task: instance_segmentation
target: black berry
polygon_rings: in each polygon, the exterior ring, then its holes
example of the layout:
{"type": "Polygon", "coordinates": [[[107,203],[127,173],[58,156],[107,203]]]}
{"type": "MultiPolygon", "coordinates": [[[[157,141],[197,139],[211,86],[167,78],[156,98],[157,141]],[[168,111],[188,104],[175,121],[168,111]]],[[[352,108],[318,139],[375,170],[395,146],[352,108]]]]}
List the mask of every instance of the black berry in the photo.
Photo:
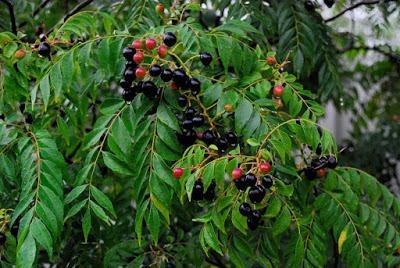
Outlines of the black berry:
{"type": "Polygon", "coordinates": [[[130,89],[124,89],[124,91],[122,93],[122,97],[126,102],[130,102],[134,99],[135,95],[135,93],[132,89],[128,88],[130,89]]]}
{"type": "Polygon", "coordinates": [[[189,130],[184,130],[178,137],[180,143],[186,147],[190,146],[190,145],[194,144],[195,141],[197,137],[196,133],[191,129],[189,130]]]}
{"type": "Polygon", "coordinates": [[[332,169],[336,168],[337,164],[338,164],[337,161],[336,157],[332,155],[330,156],[329,156],[327,164],[327,167],[332,169]]]}
{"type": "Polygon", "coordinates": [[[124,74],[124,79],[127,81],[131,82],[135,80],[136,79],[135,70],[132,68],[126,68],[124,74]]]}
{"type": "Polygon", "coordinates": [[[4,245],[5,244],[7,239],[4,233],[0,232],[0,246],[4,245]]]}
{"type": "Polygon", "coordinates": [[[251,173],[248,173],[246,176],[245,181],[247,186],[250,187],[254,186],[255,185],[257,181],[257,176],[256,178],[255,174],[251,173]]]}
{"type": "Polygon", "coordinates": [[[203,141],[208,145],[210,145],[214,143],[215,139],[215,135],[212,131],[208,130],[203,133],[203,141]]]}
{"type": "Polygon", "coordinates": [[[267,175],[263,177],[262,180],[262,184],[265,188],[269,189],[273,185],[273,181],[271,176],[269,175],[267,175]]]}
{"type": "Polygon", "coordinates": [[[160,65],[156,64],[155,64],[151,66],[149,70],[149,74],[154,77],[156,77],[160,75],[162,71],[162,69],[160,65]]]}
{"type": "Polygon", "coordinates": [[[143,81],[142,89],[144,94],[149,97],[155,97],[157,95],[158,89],[156,85],[151,81],[145,81],[144,83],[143,81]]]}
{"type": "Polygon", "coordinates": [[[27,113],[25,117],[25,123],[28,124],[32,124],[33,122],[33,118],[32,113],[27,113]]]}
{"type": "Polygon", "coordinates": [[[256,210],[252,211],[252,212],[250,216],[251,217],[253,221],[258,222],[259,222],[261,218],[261,214],[260,211],[256,210]]]}
{"type": "Polygon", "coordinates": [[[310,180],[311,180],[315,179],[317,174],[315,169],[311,167],[308,167],[304,169],[304,173],[306,178],[310,180]]]}
{"type": "Polygon", "coordinates": [[[126,68],[131,68],[133,69],[137,67],[138,65],[138,64],[131,60],[130,60],[126,62],[125,67],[126,68]]]}
{"type": "Polygon", "coordinates": [[[237,137],[235,133],[233,132],[229,132],[225,135],[227,139],[230,144],[235,144],[236,146],[237,142],[237,137]]]}
{"type": "Polygon", "coordinates": [[[259,223],[258,222],[253,220],[252,217],[248,217],[247,220],[247,224],[249,229],[251,230],[255,230],[258,226],[259,223]]]}
{"type": "Polygon", "coordinates": [[[201,127],[204,123],[204,117],[201,115],[196,115],[192,118],[193,124],[193,126],[196,127],[201,127]]]}
{"type": "Polygon", "coordinates": [[[133,90],[134,91],[138,93],[143,92],[143,81],[139,81],[138,83],[134,84],[132,88],[133,90]]]}
{"type": "Polygon", "coordinates": [[[182,127],[185,129],[192,129],[193,127],[193,121],[191,119],[187,119],[182,122],[182,127]]]}
{"type": "Polygon", "coordinates": [[[191,90],[194,95],[197,95],[200,91],[201,86],[201,82],[196,78],[191,78],[189,81],[188,86],[190,90],[191,90]]]}
{"type": "Polygon", "coordinates": [[[210,65],[211,61],[212,61],[212,57],[210,53],[206,52],[201,52],[200,55],[200,61],[201,61],[203,65],[207,66],[210,65]]]}
{"type": "Polygon", "coordinates": [[[169,47],[171,47],[175,45],[177,40],[177,39],[174,33],[170,32],[167,32],[165,35],[163,40],[164,44],[168,46],[169,47]]]}
{"type": "Polygon", "coordinates": [[[217,146],[220,151],[224,152],[228,149],[229,145],[227,139],[224,137],[220,137],[217,141],[217,146]]]}
{"type": "Polygon", "coordinates": [[[162,70],[161,74],[160,78],[161,76],[161,78],[164,82],[168,82],[172,79],[173,75],[173,74],[172,70],[167,68],[167,69],[162,70]]]}
{"type": "Polygon", "coordinates": [[[239,211],[241,215],[246,216],[250,216],[252,212],[251,206],[247,203],[242,203],[239,208],[239,211]]]}
{"type": "Polygon", "coordinates": [[[176,69],[173,73],[172,79],[174,83],[178,86],[185,86],[187,80],[187,76],[185,72],[181,69],[176,69]]]}
{"type": "Polygon", "coordinates": [[[242,175],[239,179],[235,181],[235,184],[238,190],[243,191],[244,191],[248,188],[247,187],[245,180],[245,175],[242,175]]]}
{"type": "Polygon", "coordinates": [[[44,57],[48,57],[50,54],[50,44],[46,42],[42,42],[42,44],[41,42],[38,48],[38,51],[39,55],[43,56],[44,57]]]}
{"type": "Polygon", "coordinates": [[[186,118],[191,119],[193,118],[196,112],[196,110],[192,107],[191,106],[187,108],[185,112],[185,114],[186,118]]]}
{"type": "Polygon", "coordinates": [[[43,33],[39,35],[39,39],[41,42],[45,42],[47,38],[45,34],[44,35],[43,33]]]}
{"type": "Polygon", "coordinates": [[[317,158],[313,158],[315,159],[312,159],[311,163],[311,167],[315,169],[321,168],[324,164],[324,162],[317,158]]]}
{"type": "Polygon", "coordinates": [[[124,79],[123,78],[120,82],[120,84],[121,88],[126,89],[130,88],[131,84],[132,83],[124,79]]]}
{"type": "Polygon", "coordinates": [[[203,184],[201,181],[196,181],[194,186],[193,188],[192,195],[192,199],[198,201],[203,199],[203,193],[204,189],[203,184]]]}
{"type": "Polygon", "coordinates": [[[181,96],[179,96],[178,99],[178,103],[180,107],[185,107],[187,103],[187,99],[185,97],[181,96]]]}
{"type": "Polygon", "coordinates": [[[256,185],[258,186],[253,186],[249,191],[249,199],[254,203],[260,203],[263,199],[265,196],[265,190],[262,186],[256,185]]]}
{"type": "Polygon", "coordinates": [[[215,197],[215,189],[216,185],[215,180],[213,180],[208,188],[204,194],[204,199],[209,200],[207,201],[212,201],[215,197]]]}
{"type": "Polygon", "coordinates": [[[132,61],[133,57],[136,52],[136,49],[135,49],[131,47],[125,47],[123,50],[123,55],[126,60],[131,61],[132,61]]]}

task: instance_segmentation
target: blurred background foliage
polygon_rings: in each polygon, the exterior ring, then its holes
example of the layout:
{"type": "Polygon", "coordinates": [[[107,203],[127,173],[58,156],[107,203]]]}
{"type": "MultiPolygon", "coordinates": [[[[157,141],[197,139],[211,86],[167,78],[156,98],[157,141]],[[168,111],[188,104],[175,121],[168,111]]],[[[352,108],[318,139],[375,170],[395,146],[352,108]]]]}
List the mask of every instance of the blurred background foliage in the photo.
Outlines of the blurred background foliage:
{"type": "MultiPolygon", "coordinates": [[[[366,170],[394,189],[400,185],[396,175],[396,171],[400,157],[399,134],[400,110],[400,85],[399,80],[400,60],[398,32],[399,26],[399,0],[321,0],[315,1],[291,0],[253,0],[249,1],[235,0],[214,0],[212,1],[200,1],[202,9],[200,13],[192,14],[187,11],[184,17],[197,20],[203,28],[212,31],[216,27],[232,19],[240,19],[250,23],[262,32],[264,36],[256,36],[257,45],[277,52],[279,61],[289,57],[293,64],[287,66],[288,71],[296,74],[304,85],[318,95],[321,101],[334,103],[337,110],[350,113],[352,126],[348,139],[341,142],[344,149],[342,160],[366,170]]],[[[0,0],[0,31],[20,31],[26,33],[25,40],[33,42],[41,32],[51,32],[54,26],[61,23],[71,15],[81,10],[97,10],[110,14],[115,14],[114,18],[119,25],[125,25],[130,32],[140,31],[141,25],[148,27],[157,25],[161,18],[154,12],[154,7],[159,1],[169,8],[174,1],[129,0],[123,1],[93,0],[80,1],[74,0],[35,0],[31,1],[19,0],[0,0]]]]}

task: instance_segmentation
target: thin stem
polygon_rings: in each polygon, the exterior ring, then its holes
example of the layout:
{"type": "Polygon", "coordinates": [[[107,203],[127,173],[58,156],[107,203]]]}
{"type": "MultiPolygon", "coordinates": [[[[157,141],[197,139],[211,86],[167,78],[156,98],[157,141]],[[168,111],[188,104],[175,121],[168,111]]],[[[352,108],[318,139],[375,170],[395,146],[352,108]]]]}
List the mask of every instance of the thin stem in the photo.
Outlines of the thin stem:
{"type": "Polygon", "coordinates": [[[10,15],[11,29],[14,34],[17,34],[17,29],[15,15],[14,11],[14,7],[12,3],[8,0],[0,0],[2,2],[7,5],[9,12],[10,15]]]}

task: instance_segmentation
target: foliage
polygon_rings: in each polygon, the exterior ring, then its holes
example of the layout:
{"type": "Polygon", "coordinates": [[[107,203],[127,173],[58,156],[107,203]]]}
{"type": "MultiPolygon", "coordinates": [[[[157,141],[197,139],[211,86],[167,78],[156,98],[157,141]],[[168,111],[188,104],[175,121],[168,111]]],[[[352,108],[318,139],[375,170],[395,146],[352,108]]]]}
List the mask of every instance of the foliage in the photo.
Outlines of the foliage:
{"type": "MultiPolygon", "coordinates": [[[[118,14],[114,17],[102,11],[77,13],[55,28],[48,38],[52,46],[51,60],[37,56],[37,50],[24,41],[24,33],[0,32],[0,44],[2,68],[0,109],[5,119],[1,121],[0,150],[0,230],[6,233],[7,241],[0,249],[0,261],[3,267],[28,267],[50,263],[62,266],[137,267],[141,265],[195,267],[208,263],[218,266],[233,265],[239,267],[263,266],[318,267],[341,263],[349,267],[397,266],[400,260],[394,253],[400,246],[399,220],[400,202],[373,177],[358,169],[343,167],[329,170],[326,177],[308,181],[301,172],[317,154],[337,155],[336,145],[330,133],[315,122],[324,112],[313,93],[298,82],[298,77],[309,75],[324,55],[310,59],[316,49],[315,42],[302,45],[298,41],[307,39],[307,33],[294,33],[281,25],[277,29],[289,31],[286,38],[295,52],[293,65],[284,59],[289,49],[282,40],[277,65],[267,65],[265,58],[276,54],[265,50],[265,44],[254,45],[252,41],[265,36],[260,28],[236,19],[229,19],[223,24],[208,31],[194,19],[201,14],[197,4],[176,5],[166,24],[154,10],[155,2],[130,1],[117,8],[126,17],[123,26],[119,25],[118,14]],[[168,31],[178,34],[178,44],[169,50],[169,55],[163,63],[175,69],[179,66],[202,81],[201,93],[197,96],[180,91],[206,118],[207,124],[197,131],[213,130],[221,134],[234,130],[240,138],[240,143],[228,152],[223,152],[215,145],[206,146],[201,140],[186,148],[180,144],[178,136],[182,132],[176,115],[183,112],[176,99],[180,94],[164,84],[160,98],[153,99],[139,93],[132,102],[125,103],[119,96],[118,82],[124,69],[122,50],[127,44],[144,35],[159,37],[168,31]],[[238,205],[247,199],[247,193],[238,191],[229,177],[234,167],[255,172],[262,161],[269,161],[272,165],[273,184],[262,203],[252,206],[258,209],[265,208],[264,225],[253,231],[248,229],[246,218],[239,213],[238,205]],[[217,198],[211,202],[191,200],[193,185],[200,177],[206,190],[215,178],[217,198]],[[215,59],[210,67],[205,67],[197,60],[201,51],[209,51],[215,59]],[[284,94],[279,98],[272,96],[272,88],[277,84],[285,85],[284,94]],[[185,167],[184,175],[177,181],[172,175],[173,167],[185,167]],[[13,55],[22,48],[28,52],[19,60],[13,55]],[[11,235],[12,225],[19,226],[17,236],[11,235]],[[233,112],[225,111],[226,104],[233,105],[233,112]],[[296,76],[280,69],[293,70],[296,76]],[[29,123],[29,113],[33,118],[33,124],[29,123]]],[[[302,23],[301,5],[283,4],[278,5],[281,17],[287,16],[288,27],[301,23],[304,31],[317,27],[312,23],[302,23]]],[[[335,71],[335,67],[326,67],[323,72],[335,71]]]]}

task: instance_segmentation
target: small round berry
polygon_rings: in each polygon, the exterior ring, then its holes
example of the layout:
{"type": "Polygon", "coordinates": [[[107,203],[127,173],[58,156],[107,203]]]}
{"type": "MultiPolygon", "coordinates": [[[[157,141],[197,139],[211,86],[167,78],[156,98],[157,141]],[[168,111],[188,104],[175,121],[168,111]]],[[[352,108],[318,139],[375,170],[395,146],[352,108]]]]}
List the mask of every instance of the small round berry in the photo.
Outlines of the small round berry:
{"type": "Polygon", "coordinates": [[[193,127],[193,121],[189,119],[185,119],[182,123],[182,127],[185,129],[192,129],[193,127]]]}
{"type": "Polygon", "coordinates": [[[155,9],[157,13],[162,14],[164,13],[164,9],[165,9],[164,5],[160,3],[161,4],[157,4],[155,9]]]}
{"type": "Polygon", "coordinates": [[[175,45],[177,40],[177,39],[174,33],[170,32],[167,32],[164,37],[163,41],[166,46],[171,47],[175,45]]]}
{"type": "Polygon", "coordinates": [[[187,99],[185,97],[181,96],[179,96],[178,99],[178,105],[181,107],[185,107],[187,103],[187,99]]]}
{"type": "Polygon", "coordinates": [[[142,86],[143,91],[146,96],[151,97],[155,97],[157,95],[158,89],[154,82],[150,81],[145,81],[142,86]]]}
{"type": "Polygon", "coordinates": [[[161,79],[165,82],[169,82],[172,79],[173,73],[171,70],[172,69],[166,68],[168,69],[163,69],[160,75],[161,79]]]}
{"type": "Polygon", "coordinates": [[[162,69],[160,65],[156,64],[155,64],[151,66],[149,70],[149,74],[154,77],[156,77],[160,75],[162,71],[162,69]]]}
{"type": "Polygon", "coordinates": [[[197,137],[199,140],[203,140],[204,136],[204,133],[203,132],[199,132],[197,133],[197,137]]]}
{"type": "Polygon", "coordinates": [[[189,106],[186,110],[185,113],[185,117],[189,119],[192,119],[194,116],[196,112],[196,111],[193,107],[189,106]]]}
{"type": "Polygon", "coordinates": [[[246,216],[250,216],[252,212],[251,206],[247,203],[242,203],[239,208],[239,211],[241,215],[246,216]]]}
{"type": "Polygon", "coordinates": [[[204,189],[203,184],[200,180],[196,181],[194,186],[193,188],[192,195],[192,199],[198,201],[203,199],[203,193],[204,189]]]}
{"type": "Polygon", "coordinates": [[[22,49],[18,50],[17,50],[14,55],[16,59],[21,59],[25,57],[26,51],[22,49]]]}
{"type": "Polygon", "coordinates": [[[189,89],[193,92],[197,92],[197,94],[200,90],[201,86],[201,82],[196,78],[191,78],[189,81],[188,85],[189,89]]]}
{"type": "Polygon", "coordinates": [[[155,48],[157,44],[155,39],[154,38],[150,38],[146,40],[145,45],[147,49],[151,50],[155,48]]]}
{"type": "Polygon", "coordinates": [[[138,67],[135,72],[136,77],[140,79],[144,77],[145,77],[146,73],[146,70],[144,68],[140,67],[138,67]]]}
{"type": "Polygon", "coordinates": [[[142,47],[142,41],[140,40],[134,40],[131,46],[135,49],[141,49],[142,47]]]}
{"type": "Polygon", "coordinates": [[[272,177],[269,175],[265,176],[262,179],[262,185],[266,188],[268,189],[272,187],[273,183],[272,177]]]}
{"type": "Polygon", "coordinates": [[[210,130],[206,130],[203,134],[203,141],[208,145],[210,145],[214,143],[215,139],[215,134],[210,130]]]}
{"type": "Polygon", "coordinates": [[[212,180],[211,184],[210,185],[206,191],[203,196],[205,200],[212,201],[215,197],[215,189],[216,185],[215,180],[212,180]]]}
{"type": "Polygon", "coordinates": [[[326,169],[325,168],[321,168],[317,170],[317,176],[321,178],[324,177],[325,177],[326,173],[326,169]]]}
{"type": "Polygon", "coordinates": [[[133,61],[133,55],[131,59],[131,60],[126,61],[125,68],[135,68],[139,65],[137,64],[133,61]]]}
{"type": "Polygon", "coordinates": [[[312,180],[315,179],[316,175],[317,175],[315,170],[311,167],[308,167],[304,169],[304,172],[305,176],[308,180],[312,180]]]}
{"type": "Polygon", "coordinates": [[[260,221],[262,215],[261,215],[260,211],[256,210],[252,211],[252,212],[250,216],[251,217],[253,221],[258,222],[260,221]]]}
{"type": "Polygon", "coordinates": [[[126,60],[131,60],[136,52],[136,49],[131,47],[125,47],[123,50],[123,55],[126,60]]]}
{"type": "Polygon", "coordinates": [[[183,168],[175,168],[173,171],[173,176],[177,179],[178,179],[182,176],[184,171],[183,168]]]}
{"type": "Polygon", "coordinates": [[[167,48],[163,45],[160,45],[157,50],[157,52],[160,57],[160,58],[164,58],[166,57],[168,52],[167,48]]]}
{"type": "Polygon", "coordinates": [[[266,174],[270,172],[271,170],[271,166],[268,162],[264,162],[259,165],[259,169],[260,173],[266,174]]]}
{"type": "Polygon", "coordinates": [[[120,82],[120,84],[121,88],[126,89],[130,88],[131,84],[130,82],[124,79],[123,78],[120,82]]]}
{"type": "Polygon", "coordinates": [[[336,167],[338,164],[336,157],[334,155],[330,155],[332,156],[329,156],[328,160],[327,167],[332,169],[336,168],[336,167]]]}
{"type": "Polygon", "coordinates": [[[180,142],[183,146],[187,147],[193,144],[196,140],[197,136],[195,132],[191,129],[189,130],[184,130],[183,129],[182,134],[178,135],[178,138],[180,142]]]}
{"type": "Polygon", "coordinates": [[[139,51],[135,53],[133,57],[133,61],[138,64],[142,62],[144,59],[144,53],[140,51],[139,51]]]}
{"type": "Polygon", "coordinates": [[[123,98],[125,102],[130,102],[134,99],[135,95],[135,92],[131,89],[124,89],[124,91],[122,93],[122,98],[123,98]]]}
{"type": "Polygon", "coordinates": [[[50,44],[46,42],[43,42],[39,44],[38,51],[39,55],[43,57],[48,57],[50,54],[50,44]]]}
{"type": "Polygon", "coordinates": [[[248,188],[247,187],[245,180],[245,176],[243,174],[240,178],[240,179],[233,181],[235,182],[235,186],[236,186],[238,190],[243,191],[244,191],[248,188]]]}
{"type": "Polygon", "coordinates": [[[228,149],[229,145],[229,144],[226,138],[224,137],[220,137],[217,141],[217,145],[218,149],[222,152],[224,152],[228,149]]]}
{"type": "Polygon", "coordinates": [[[179,89],[179,87],[175,84],[177,83],[171,82],[170,85],[171,90],[173,90],[174,91],[179,89]]]}
{"type": "Polygon", "coordinates": [[[284,92],[284,87],[280,84],[278,84],[274,86],[273,90],[273,94],[278,97],[281,96],[284,92]]]}
{"type": "Polygon", "coordinates": [[[248,195],[251,202],[254,203],[260,203],[263,199],[265,196],[265,190],[262,186],[258,185],[257,186],[253,186],[249,191],[248,195]]]}
{"type": "Polygon", "coordinates": [[[234,168],[232,171],[232,178],[235,180],[241,179],[240,178],[242,175],[242,170],[239,168],[234,168]]]}
{"type": "Polygon", "coordinates": [[[124,73],[124,79],[129,82],[131,82],[135,80],[136,79],[136,75],[134,69],[130,68],[127,68],[124,73]]]}
{"type": "Polygon", "coordinates": [[[4,245],[5,244],[7,240],[6,235],[2,232],[0,232],[0,246],[4,245]]]}
{"type": "Polygon", "coordinates": [[[230,144],[237,144],[237,137],[235,133],[233,132],[227,132],[229,133],[225,133],[227,134],[225,135],[227,139],[230,144]]]}
{"type": "Polygon", "coordinates": [[[182,69],[178,69],[174,70],[172,79],[174,83],[175,83],[179,86],[181,86],[185,85],[187,79],[187,75],[186,74],[182,69]]]}
{"type": "Polygon", "coordinates": [[[232,112],[233,110],[233,106],[230,104],[226,104],[224,107],[225,112],[232,112]]]}
{"type": "Polygon", "coordinates": [[[204,123],[204,117],[201,115],[195,115],[192,120],[193,122],[193,126],[196,127],[201,127],[204,123]]]}
{"type": "Polygon", "coordinates": [[[42,33],[42,34],[39,35],[39,39],[41,42],[45,42],[47,40],[47,36],[46,35],[42,33]]]}
{"type": "Polygon", "coordinates": [[[211,61],[212,61],[212,57],[210,53],[206,52],[201,52],[200,55],[200,60],[204,66],[206,66],[210,65],[211,61]]]}
{"type": "Polygon", "coordinates": [[[267,60],[267,64],[270,65],[275,65],[277,62],[274,56],[268,56],[266,62],[267,60]]]}
{"type": "Polygon", "coordinates": [[[138,81],[136,85],[135,83],[132,88],[135,92],[139,92],[137,93],[143,92],[143,81],[138,81]]]}
{"type": "Polygon", "coordinates": [[[257,176],[256,178],[255,174],[251,173],[247,173],[249,174],[246,174],[245,179],[246,185],[249,187],[251,187],[255,185],[257,181],[257,176]]]}

